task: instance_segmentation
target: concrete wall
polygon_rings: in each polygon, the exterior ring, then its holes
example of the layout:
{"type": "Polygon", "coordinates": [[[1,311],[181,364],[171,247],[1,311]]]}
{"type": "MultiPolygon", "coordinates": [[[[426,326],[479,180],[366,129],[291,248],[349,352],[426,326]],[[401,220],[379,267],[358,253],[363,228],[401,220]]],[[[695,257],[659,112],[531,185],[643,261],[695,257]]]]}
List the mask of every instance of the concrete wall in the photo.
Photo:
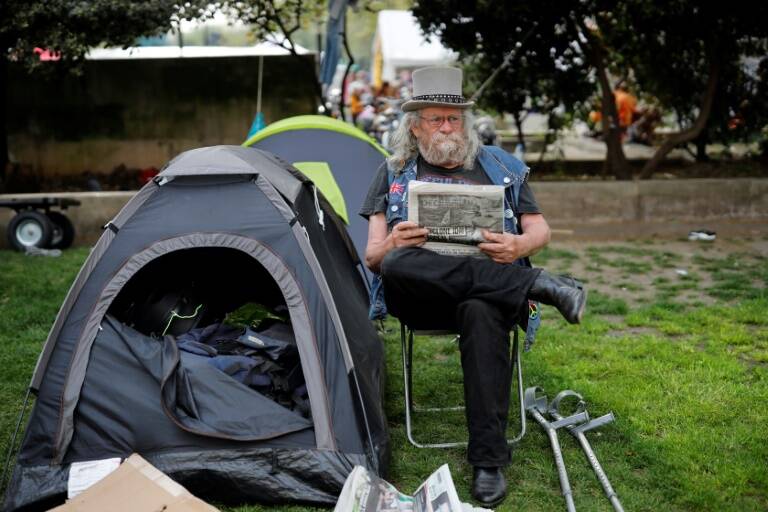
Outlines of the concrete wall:
{"type": "MultiPolygon", "coordinates": [[[[79,174],[86,171],[106,174],[122,163],[129,168],[160,167],[177,154],[191,148],[220,144],[239,144],[244,141],[257,110],[258,57],[197,58],[113,60],[85,61],[82,75],[38,73],[30,76],[17,66],[10,66],[8,80],[8,111],[9,151],[16,161],[32,166],[31,172],[46,176],[79,174]]],[[[262,90],[262,107],[267,123],[289,116],[314,113],[313,79],[308,76],[307,66],[314,66],[314,55],[305,55],[302,62],[291,56],[265,56],[262,90]]]]}
{"type": "MultiPolygon", "coordinates": [[[[659,180],[623,182],[533,182],[532,187],[539,203],[557,238],[606,239],[625,239],[653,237],[676,238],[687,235],[689,230],[700,228],[714,229],[721,237],[768,235],[768,178],[744,178],[730,180],[708,179],[682,180],[659,180]]],[[[90,245],[100,236],[102,226],[114,216],[133,194],[129,192],[85,192],[54,194],[61,197],[72,197],[82,201],[82,206],[69,209],[66,213],[74,223],[77,231],[75,244],[90,245]]],[[[6,248],[5,228],[13,213],[10,209],[0,208],[0,244],[6,248]]],[[[38,196],[42,194],[0,196],[2,198],[38,196]]]]}
{"type": "Polygon", "coordinates": [[[610,181],[556,182],[533,182],[532,187],[545,215],[554,229],[573,237],[590,239],[645,238],[653,236],[672,238],[686,235],[691,229],[708,228],[722,234],[745,235],[768,232],[768,178],[739,178],[729,180],[717,179],[651,180],[623,182],[610,181]]]}

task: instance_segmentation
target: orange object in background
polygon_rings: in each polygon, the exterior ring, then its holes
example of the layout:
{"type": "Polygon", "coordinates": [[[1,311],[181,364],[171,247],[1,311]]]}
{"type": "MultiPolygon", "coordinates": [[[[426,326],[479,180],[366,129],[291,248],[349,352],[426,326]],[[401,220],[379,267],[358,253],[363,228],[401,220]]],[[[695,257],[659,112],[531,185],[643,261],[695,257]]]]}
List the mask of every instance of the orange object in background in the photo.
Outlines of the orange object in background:
{"type": "MultiPolygon", "coordinates": [[[[636,120],[640,113],[637,109],[638,100],[634,95],[628,92],[626,85],[620,84],[613,92],[617,111],[619,128],[625,133],[629,126],[636,120]]],[[[595,105],[595,110],[590,111],[588,115],[588,120],[592,125],[596,125],[602,122],[602,114],[599,105],[595,105]]]]}
{"type": "Polygon", "coordinates": [[[363,110],[364,106],[362,102],[360,93],[354,90],[350,96],[350,111],[354,122],[357,117],[363,110]]]}
{"type": "Polygon", "coordinates": [[[637,98],[626,90],[625,86],[618,86],[614,93],[619,120],[619,124],[622,129],[626,129],[633,121],[637,106],[637,98]]]}

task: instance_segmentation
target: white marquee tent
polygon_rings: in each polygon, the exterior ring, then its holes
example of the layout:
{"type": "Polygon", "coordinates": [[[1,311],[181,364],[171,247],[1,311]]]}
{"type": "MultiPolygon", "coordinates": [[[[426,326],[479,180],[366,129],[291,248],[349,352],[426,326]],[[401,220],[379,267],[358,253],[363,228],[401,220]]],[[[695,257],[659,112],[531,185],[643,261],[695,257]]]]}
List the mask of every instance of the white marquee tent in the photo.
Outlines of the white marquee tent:
{"type": "MultiPolygon", "coordinates": [[[[125,48],[114,47],[104,48],[92,48],[86,56],[86,59],[93,60],[151,59],[188,58],[232,57],[251,56],[288,56],[290,52],[275,42],[269,41],[264,41],[255,45],[238,47],[232,46],[145,46],[125,48]]],[[[304,55],[310,53],[306,48],[296,45],[297,54],[304,55]]]]}
{"type": "Polygon", "coordinates": [[[426,38],[411,11],[383,10],[378,13],[377,26],[373,45],[373,81],[377,86],[384,80],[394,80],[397,76],[398,71],[405,69],[410,70],[430,65],[449,64],[457,60],[457,55],[443,46],[437,37],[426,38]]]}

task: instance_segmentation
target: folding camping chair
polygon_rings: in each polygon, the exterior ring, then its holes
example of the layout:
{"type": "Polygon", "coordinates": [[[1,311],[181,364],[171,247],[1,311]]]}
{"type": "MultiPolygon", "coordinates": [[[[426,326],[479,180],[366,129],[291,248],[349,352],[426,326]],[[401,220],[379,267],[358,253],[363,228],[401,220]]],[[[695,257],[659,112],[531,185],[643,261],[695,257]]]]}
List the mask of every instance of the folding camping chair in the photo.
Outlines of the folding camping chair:
{"type": "MultiPolygon", "coordinates": [[[[431,328],[430,326],[418,326],[408,325],[401,319],[401,338],[405,402],[406,432],[409,442],[417,448],[449,448],[467,446],[467,441],[448,441],[432,443],[418,442],[413,435],[413,416],[415,412],[424,413],[429,413],[464,410],[464,406],[442,407],[416,407],[413,402],[413,341],[414,335],[455,335],[454,340],[459,339],[455,331],[431,328]]],[[[511,386],[514,387],[517,383],[517,393],[519,408],[520,429],[518,434],[513,438],[507,440],[509,445],[515,445],[522,440],[526,432],[526,413],[524,405],[523,381],[517,325],[513,330],[513,342],[511,348],[511,364],[513,375],[516,373],[517,378],[512,379],[511,386]]]]}

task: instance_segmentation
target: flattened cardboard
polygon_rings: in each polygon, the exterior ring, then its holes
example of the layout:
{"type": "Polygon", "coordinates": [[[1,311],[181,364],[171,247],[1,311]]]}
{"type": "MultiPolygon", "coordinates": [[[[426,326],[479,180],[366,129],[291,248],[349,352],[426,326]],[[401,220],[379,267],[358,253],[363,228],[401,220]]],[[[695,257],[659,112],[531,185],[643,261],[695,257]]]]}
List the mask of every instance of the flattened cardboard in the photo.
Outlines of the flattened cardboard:
{"type": "Polygon", "coordinates": [[[120,467],[63,505],[48,512],[102,512],[108,510],[112,512],[155,512],[161,510],[165,512],[220,512],[216,508],[197,498],[176,482],[135,453],[124,461],[120,467]]]}

